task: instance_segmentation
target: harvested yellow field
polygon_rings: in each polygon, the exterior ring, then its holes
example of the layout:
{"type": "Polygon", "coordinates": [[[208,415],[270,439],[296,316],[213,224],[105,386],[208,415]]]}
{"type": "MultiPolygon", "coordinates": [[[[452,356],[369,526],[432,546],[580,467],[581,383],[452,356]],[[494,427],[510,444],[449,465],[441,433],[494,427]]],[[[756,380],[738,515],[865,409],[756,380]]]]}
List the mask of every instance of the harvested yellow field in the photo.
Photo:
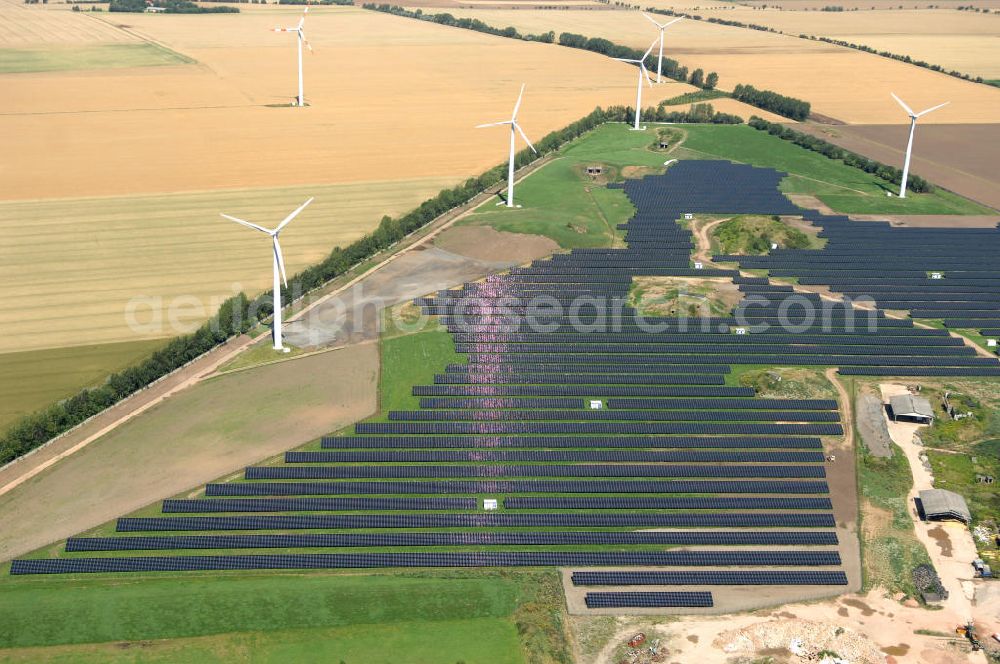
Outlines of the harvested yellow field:
{"type": "MultiPolygon", "coordinates": [[[[316,52],[306,60],[306,108],[276,108],[267,104],[288,104],[296,91],[294,38],[269,31],[276,23],[294,24],[300,13],[293,9],[218,16],[129,15],[132,29],[200,62],[191,66],[0,76],[5,92],[0,104],[6,128],[0,135],[0,151],[7,156],[3,199],[132,194],[239,187],[245,188],[434,177],[465,178],[504,160],[503,141],[493,132],[473,129],[476,124],[506,118],[523,81],[528,87],[521,116],[526,133],[535,139],[576,119],[598,105],[627,104],[634,100],[634,68],[601,56],[546,44],[532,44],[351,8],[316,9],[309,14],[308,36],[316,52]]],[[[650,104],[679,91],[663,85],[644,96],[650,104]]]]}
{"type": "MultiPolygon", "coordinates": [[[[685,20],[667,29],[665,54],[692,69],[697,67],[720,74],[719,88],[729,89],[741,82],[810,101],[814,112],[851,124],[894,124],[905,120],[889,93],[894,91],[914,107],[927,107],[948,99],[952,104],[922,120],[926,123],[1000,123],[1000,89],[965,81],[867,53],[789,36],[714,24],[703,21],[685,20]]],[[[459,9],[452,12],[457,16],[475,17],[494,25],[512,25],[524,32],[567,31],[610,40],[644,49],[656,38],[656,29],[637,12],[621,11],[610,12],[522,10],[515,11],[459,9]]]]}
{"type": "Polygon", "coordinates": [[[747,7],[741,7],[730,10],[708,10],[698,12],[704,16],[764,25],[791,35],[807,34],[832,38],[884,50],[989,79],[1000,79],[1000,14],[982,14],[951,9],[821,12],[763,10],[747,7]]]}
{"type": "Polygon", "coordinates": [[[84,13],[26,6],[14,0],[0,0],[0,48],[13,48],[44,45],[72,45],[102,43],[139,43],[138,38],[84,13]]]}
{"type": "Polygon", "coordinates": [[[847,10],[877,10],[949,8],[954,9],[960,6],[971,6],[988,9],[1000,9],[1000,0],[981,0],[971,3],[966,0],[935,0],[931,2],[924,0],[910,0],[903,2],[896,0],[836,0],[835,4],[827,0],[746,0],[743,4],[750,6],[778,7],[789,10],[818,10],[832,4],[843,7],[847,10]]]}
{"type": "MultiPolygon", "coordinates": [[[[236,288],[252,293],[271,287],[268,243],[217,215],[222,211],[265,224],[275,223],[309,195],[317,202],[281,236],[289,271],[294,272],[374,228],[382,216],[402,213],[451,185],[504,161],[506,154],[503,134],[474,128],[476,124],[507,118],[523,80],[528,86],[519,120],[534,140],[600,106],[633,102],[636,69],[601,56],[545,44],[532,44],[350,8],[312,8],[307,25],[315,53],[306,61],[306,108],[268,106],[288,103],[296,88],[294,38],[270,31],[275,24],[295,24],[301,11],[276,7],[231,16],[127,15],[132,30],[198,61],[193,65],[0,76],[5,131],[0,132],[4,185],[0,192],[0,230],[7,238],[0,262],[0,278],[18,284],[0,321],[4,329],[0,352],[162,337],[178,333],[169,322],[170,306],[182,327],[201,321],[236,288]],[[160,316],[163,325],[128,325],[127,304],[141,297],[140,324],[160,316]]],[[[644,94],[648,103],[692,89],[686,85],[664,85],[644,94]]]]}
{"type": "Polygon", "coordinates": [[[422,179],[274,189],[238,190],[184,194],[0,203],[0,232],[6,238],[0,280],[16,285],[0,313],[0,352],[173,336],[190,330],[212,313],[221,301],[239,291],[258,292],[271,287],[271,249],[267,238],[220,217],[220,211],[272,227],[309,196],[317,200],[282,233],[281,242],[289,275],[325,256],[334,246],[347,244],[375,226],[383,214],[398,214],[416,206],[431,193],[453,183],[452,179],[426,178],[422,179]]]}

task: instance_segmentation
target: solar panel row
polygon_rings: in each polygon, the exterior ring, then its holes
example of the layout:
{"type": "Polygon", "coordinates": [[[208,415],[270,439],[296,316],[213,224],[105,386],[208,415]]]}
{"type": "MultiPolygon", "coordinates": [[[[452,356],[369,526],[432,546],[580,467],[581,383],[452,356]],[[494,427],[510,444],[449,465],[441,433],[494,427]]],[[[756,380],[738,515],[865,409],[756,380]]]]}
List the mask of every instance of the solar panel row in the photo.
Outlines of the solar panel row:
{"type": "Polygon", "coordinates": [[[617,608],[683,608],[710,607],[714,605],[711,593],[707,592],[599,592],[585,594],[585,603],[588,608],[594,609],[617,608]]]}
{"type": "Polygon", "coordinates": [[[456,546],[558,546],[605,545],[836,545],[838,541],[835,531],[688,531],[666,532],[585,531],[527,532],[482,531],[478,532],[361,533],[256,535],[184,535],[176,536],[78,537],[67,540],[67,552],[192,549],[229,549],[373,547],[456,546]]]}
{"type": "Polygon", "coordinates": [[[840,565],[840,557],[834,552],[804,552],[728,551],[698,552],[671,551],[667,552],[506,552],[321,554],[144,557],[71,558],[14,560],[11,565],[11,574],[83,573],[247,569],[335,569],[397,567],[503,567],[526,566],[624,566],[646,565],[655,566],[785,565],[840,565]]]}
{"type": "Polygon", "coordinates": [[[846,585],[848,581],[846,574],[841,571],[799,570],[790,571],[778,570],[763,570],[759,571],[739,570],[711,571],[689,570],[691,571],[649,571],[572,572],[572,581],[575,586],[674,585],[846,585]]]}
{"type": "Polygon", "coordinates": [[[542,493],[685,494],[824,494],[829,491],[825,481],[797,480],[731,480],[727,481],[705,480],[612,480],[563,481],[543,480],[507,480],[473,481],[450,480],[446,481],[383,481],[363,482],[341,481],[309,482],[237,482],[206,485],[206,496],[320,495],[385,495],[400,494],[423,495],[450,494],[488,494],[542,493]]]}
{"type": "Polygon", "coordinates": [[[270,515],[203,517],[134,517],[118,519],[117,532],[263,530],[421,528],[554,527],[800,527],[831,528],[836,525],[830,513],[708,513],[698,514],[676,513],[553,513],[547,514],[505,512],[470,514],[462,513],[418,514],[365,514],[276,516],[270,515]]]}

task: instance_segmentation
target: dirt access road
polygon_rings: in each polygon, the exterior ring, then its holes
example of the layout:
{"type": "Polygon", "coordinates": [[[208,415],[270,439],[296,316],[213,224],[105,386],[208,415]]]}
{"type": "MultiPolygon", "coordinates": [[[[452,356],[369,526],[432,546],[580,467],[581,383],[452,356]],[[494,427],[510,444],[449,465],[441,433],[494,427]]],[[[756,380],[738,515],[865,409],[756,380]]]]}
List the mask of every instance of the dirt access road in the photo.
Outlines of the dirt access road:
{"type": "MultiPolygon", "coordinates": [[[[920,518],[914,503],[920,491],[933,488],[934,477],[920,458],[923,454],[922,446],[915,444],[914,438],[925,425],[890,420],[884,408],[883,413],[890,436],[903,452],[909,464],[913,478],[913,484],[907,496],[907,503],[917,537],[927,550],[932,562],[950,596],[941,605],[963,624],[974,618],[973,602],[975,593],[972,562],[978,555],[971,533],[965,525],[955,522],[924,522],[920,518]]],[[[891,397],[910,394],[905,384],[883,383],[879,385],[883,403],[888,402],[891,397]]]]}

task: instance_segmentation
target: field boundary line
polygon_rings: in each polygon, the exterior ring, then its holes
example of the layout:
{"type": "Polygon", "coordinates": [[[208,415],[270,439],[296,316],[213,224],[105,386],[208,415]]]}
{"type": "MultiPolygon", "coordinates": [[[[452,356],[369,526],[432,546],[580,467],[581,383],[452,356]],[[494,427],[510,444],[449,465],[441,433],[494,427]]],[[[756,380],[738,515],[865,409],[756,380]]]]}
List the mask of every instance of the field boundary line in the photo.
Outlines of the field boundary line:
{"type": "Polygon", "coordinates": [[[102,23],[136,38],[143,42],[151,44],[163,49],[173,54],[186,61],[186,64],[191,64],[202,65],[199,61],[176,50],[170,47],[156,39],[143,34],[128,27],[113,23],[102,16],[97,16],[92,12],[79,12],[84,16],[102,23]]]}

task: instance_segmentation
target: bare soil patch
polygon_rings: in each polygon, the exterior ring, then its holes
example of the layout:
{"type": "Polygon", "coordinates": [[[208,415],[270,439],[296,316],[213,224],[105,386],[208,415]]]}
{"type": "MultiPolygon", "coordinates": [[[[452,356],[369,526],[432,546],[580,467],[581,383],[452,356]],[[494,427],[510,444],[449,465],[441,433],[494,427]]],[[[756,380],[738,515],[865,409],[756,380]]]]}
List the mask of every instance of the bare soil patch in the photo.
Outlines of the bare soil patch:
{"type": "Polygon", "coordinates": [[[376,408],[378,353],[374,343],[242,371],[206,381],[171,398],[13,490],[0,497],[0,559],[5,560],[97,526],[116,517],[177,494],[335,430],[372,413],[376,408]]]}
{"type": "MultiPolygon", "coordinates": [[[[911,167],[913,172],[942,187],[994,208],[1000,209],[1000,171],[997,160],[995,146],[1000,144],[1000,124],[981,124],[926,123],[922,120],[916,134],[911,167]]],[[[830,142],[888,164],[901,166],[907,140],[908,125],[896,124],[858,124],[849,126],[827,127],[804,123],[793,128],[821,137],[830,142]]],[[[887,117],[885,122],[898,123],[900,118],[887,117]]]]}
{"type": "Polygon", "coordinates": [[[498,231],[488,226],[456,226],[443,233],[433,243],[441,249],[481,261],[498,262],[524,263],[551,255],[560,249],[558,244],[549,238],[541,236],[498,231]]]}
{"type": "MultiPolygon", "coordinates": [[[[986,661],[970,654],[965,639],[949,635],[954,617],[946,613],[903,605],[879,588],[864,595],[851,595],[817,602],[788,604],[780,608],[749,613],[707,616],[693,615],[665,619],[654,616],[620,617],[617,622],[618,629],[595,661],[600,664],[616,664],[621,660],[619,647],[635,632],[642,631],[649,638],[660,638],[667,662],[698,662],[702,664],[730,664],[754,661],[794,662],[817,661],[816,655],[825,647],[852,662],[886,664],[886,655],[897,657],[895,661],[919,664],[960,664],[986,661]],[[807,655],[800,658],[794,651],[807,655]]],[[[980,631],[990,628],[988,622],[980,625],[980,631]]]]}
{"type": "Polygon", "coordinates": [[[951,557],[953,547],[947,532],[941,527],[940,526],[929,529],[927,534],[938,546],[940,555],[944,557],[951,557]]]}
{"type": "Polygon", "coordinates": [[[708,317],[725,315],[732,311],[743,298],[743,294],[730,278],[648,277],[634,277],[629,299],[631,305],[644,314],[659,316],[708,317]]]}
{"type": "Polygon", "coordinates": [[[892,442],[883,412],[884,408],[881,398],[870,392],[863,389],[857,396],[857,427],[866,448],[871,455],[884,458],[892,456],[892,442]]]}

